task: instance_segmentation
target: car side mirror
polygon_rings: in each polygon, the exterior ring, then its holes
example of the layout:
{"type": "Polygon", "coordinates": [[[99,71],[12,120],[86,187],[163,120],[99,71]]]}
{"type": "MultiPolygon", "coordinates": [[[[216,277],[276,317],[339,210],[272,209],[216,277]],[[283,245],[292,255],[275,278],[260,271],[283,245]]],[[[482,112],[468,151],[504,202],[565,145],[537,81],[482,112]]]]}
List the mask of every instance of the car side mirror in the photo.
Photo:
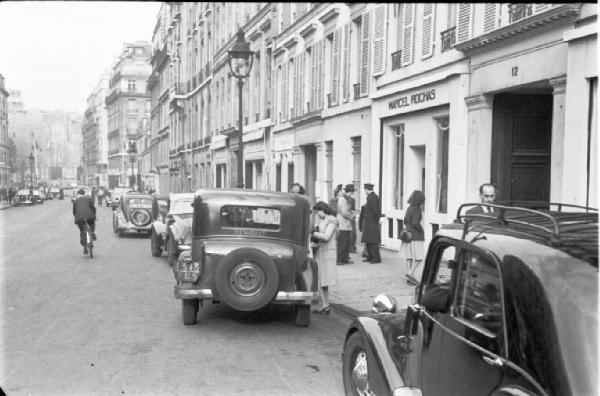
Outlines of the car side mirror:
{"type": "Polygon", "coordinates": [[[422,306],[428,311],[433,313],[438,312],[443,313],[447,312],[450,300],[450,290],[443,288],[434,286],[425,291],[422,297],[422,306]]]}

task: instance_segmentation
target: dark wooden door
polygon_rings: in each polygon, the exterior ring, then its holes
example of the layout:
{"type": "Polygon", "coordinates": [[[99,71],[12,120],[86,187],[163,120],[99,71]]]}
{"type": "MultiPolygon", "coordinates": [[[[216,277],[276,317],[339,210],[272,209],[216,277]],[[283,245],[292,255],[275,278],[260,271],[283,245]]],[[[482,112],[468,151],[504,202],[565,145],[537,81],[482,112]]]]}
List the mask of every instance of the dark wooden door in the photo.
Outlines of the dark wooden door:
{"type": "Polygon", "coordinates": [[[492,181],[498,188],[497,200],[524,200],[549,201],[550,195],[550,177],[552,114],[552,95],[499,94],[495,96],[493,120],[492,161],[492,181]]]}

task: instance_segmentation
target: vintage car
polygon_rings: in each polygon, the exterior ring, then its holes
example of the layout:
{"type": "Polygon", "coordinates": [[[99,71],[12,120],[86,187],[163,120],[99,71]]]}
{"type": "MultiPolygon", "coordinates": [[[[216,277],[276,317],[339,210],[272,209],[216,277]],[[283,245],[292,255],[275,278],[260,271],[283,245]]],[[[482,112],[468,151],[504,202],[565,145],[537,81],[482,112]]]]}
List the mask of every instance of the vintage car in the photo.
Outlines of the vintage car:
{"type": "Polygon", "coordinates": [[[464,215],[462,210],[477,204],[464,204],[459,208],[455,224],[442,227],[433,238],[428,248],[421,283],[416,287],[415,303],[399,311],[395,299],[386,295],[376,296],[373,305],[374,313],[357,317],[347,331],[342,359],[344,389],[348,395],[598,395],[598,212],[594,209],[562,204],[547,204],[548,210],[534,210],[503,205],[484,204],[493,209],[494,213],[464,215]]]}
{"type": "Polygon", "coordinates": [[[110,190],[109,189],[109,194],[106,198],[106,205],[111,207],[114,208],[118,206],[121,198],[123,195],[129,192],[134,192],[133,188],[129,187],[115,187],[114,189],[110,190]]]}
{"type": "Polygon", "coordinates": [[[189,249],[191,242],[191,230],[192,226],[194,193],[172,193],[169,196],[167,207],[168,213],[165,217],[160,216],[152,225],[151,244],[151,252],[153,256],[158,257],[162,256],[162,251],[166,249],[170,265],[173,266],[179,256],[180,248],[185,249],[189,249]]]}
{"type": "Polygon", "coordinates": [[[187,325],[196,323],[199,306],[206,301],[221,303],[240,311],[256,311],[269,304],[294,304],[296,325],[308,327],[310,320],[310,304],[317,299],[316,276],[308,262],[309,222],[310,205],[306,197],[294,194],[236,189],[205,189],[196,191],[193,207],[193,218],[191,250],[182,251],[173,270],[177,281],[174,290],[175,298],[182,300],[183,323],[187,325]]]}
{"type": "Polygon", "coordinates": [[[59,199],[61,190],[59,187],[51,187],[48,191],[48,199],[59,199]]]}
{"type": "Polygon", "coordinates": [[[157,219],[159,212],[159,207],[156,197],[145,193],[129,192],[121,197],[118,207],[113,207],[113,231],[121,237],[127,232],[134,232],[139,233],[143,232],[150,236],[152,226],[152,222],[157,219]]]}
{"type": "Polygon", "coordinates": [[[19,190],[18,190],[15,196],[14,202],[14,206],[30,206],[34,205],[34,201],[32,199],[31,191],[28,189],[21,189],[19,190]]]}

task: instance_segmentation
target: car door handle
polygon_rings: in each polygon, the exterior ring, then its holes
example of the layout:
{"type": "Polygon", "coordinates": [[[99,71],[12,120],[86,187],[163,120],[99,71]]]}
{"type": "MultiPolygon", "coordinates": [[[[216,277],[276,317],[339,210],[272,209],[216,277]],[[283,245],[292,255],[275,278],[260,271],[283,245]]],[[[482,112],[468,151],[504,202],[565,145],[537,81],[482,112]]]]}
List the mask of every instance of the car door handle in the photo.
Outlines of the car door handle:
{"type": "Polygon", "coordinates": [[[486,363],[492,366],[499,367],[501,367],[503,364],[502,360],[498,358],[495,358],[493,359],[489,357],[484,355],[482,358],[486,363]]]}

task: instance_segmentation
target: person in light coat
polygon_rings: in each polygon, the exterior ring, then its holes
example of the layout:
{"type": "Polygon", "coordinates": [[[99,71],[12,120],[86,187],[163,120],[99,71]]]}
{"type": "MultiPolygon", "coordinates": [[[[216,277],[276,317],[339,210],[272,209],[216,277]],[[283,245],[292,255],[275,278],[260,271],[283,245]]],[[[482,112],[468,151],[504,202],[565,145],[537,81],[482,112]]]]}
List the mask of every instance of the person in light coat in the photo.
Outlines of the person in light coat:
{"type": "Polygon", "coordinates": [[[315,227],[311,237],[311,243],[314,249],[314,258],[318,264],[318,283],[320,302],[320,307],[312,312],[319,314],[328,314],[330,310],[329,295],[329,286],[334,286],[337,282],[336,253],[336,243],[338,228],[338,222],[333,211],[325,202],[320,201],[312,208],[317,216],[315,227]]]}

